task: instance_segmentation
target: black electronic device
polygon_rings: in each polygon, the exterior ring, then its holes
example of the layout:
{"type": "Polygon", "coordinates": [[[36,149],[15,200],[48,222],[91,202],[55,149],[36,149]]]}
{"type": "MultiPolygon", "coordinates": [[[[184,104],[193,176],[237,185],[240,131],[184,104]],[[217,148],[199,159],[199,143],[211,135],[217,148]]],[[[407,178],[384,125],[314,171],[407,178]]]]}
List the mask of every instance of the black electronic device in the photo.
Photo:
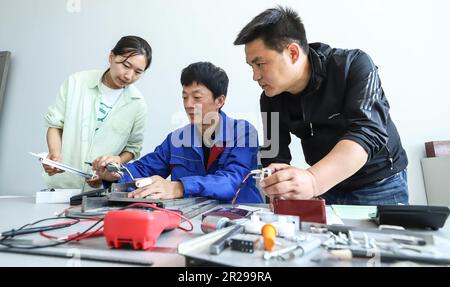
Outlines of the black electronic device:
{"type": "Polygon", "coordinates": [[[374,218],[378,225],[395,225],[407,228],[418,228],[425,229],[430,228],[437,231],[439,228],[443,227],[450,213],[449,207],[441,206],[410,205],[379,205],[377,208],[377,212],[374,218]]]}
{"type": "Polygon", "coordinates": [[[231,220],[235,220],[248,217],[254,212],[249,210],[239,208],[231,207],[220,207],[202,215],[202,221],[205,217],[210,216],[212,216],[225,217],[231,220]]]}
{"type": "Polygon", "coordinates": [[[107,189],[97,189],[95,190],[89,191],[87,192],[83,192],[79,194],[75,195],[70,198],[70,205],[72,206],[81,205],[82,203],[82,199],[84,196],[89,197],[104,197],[108,191],[107,189]]]}
{"type": "Polygon", "coordinates": [[[260,243],[260,237],[259,235],[251,234],[237,234],[230,239],[230,245],[232,250],[234,250],[247,253],[254,253],[255,250],[259,249],[260,243]]]}

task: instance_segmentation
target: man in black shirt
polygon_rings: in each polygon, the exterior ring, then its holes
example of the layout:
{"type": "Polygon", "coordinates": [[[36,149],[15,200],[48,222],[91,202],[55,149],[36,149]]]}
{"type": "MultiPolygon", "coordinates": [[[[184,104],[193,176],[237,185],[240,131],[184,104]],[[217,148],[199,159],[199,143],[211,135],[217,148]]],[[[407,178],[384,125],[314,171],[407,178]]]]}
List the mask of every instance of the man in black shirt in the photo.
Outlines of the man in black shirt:
{"type": "Polygon", "coordinates": [[[308,44],[304,27],[297,13],[289,8],[277,7],[265,11],[254,18],[239,34],[234,44],[239,45],[245,44],[246,61],[253,68],[253,80],[257,81],[263,90],[260,101],[261,111],[268,119],[263,121],[266,142],[261,153],[263,165],[272,169],[275,173],[263,181],[261,185],[268,198],[295,199],[308,199],[320,196],[326,199],[327,204],[363,204],[368,205],[408,203],[408,192],[406,175],[407,157],[401,143],[399,135],[389,113],[389,105],[383,91],[376,67],[369,56],[361,50],[348,50],[332,48],[322,43],[308,44]],[[311,166],[305,169],[290,166],[291,156],[289,148],[291,133],[300,138],[306,162],[311,166]],[[279,151],[272,155],[267,156],[268,152],[279,151]]]}

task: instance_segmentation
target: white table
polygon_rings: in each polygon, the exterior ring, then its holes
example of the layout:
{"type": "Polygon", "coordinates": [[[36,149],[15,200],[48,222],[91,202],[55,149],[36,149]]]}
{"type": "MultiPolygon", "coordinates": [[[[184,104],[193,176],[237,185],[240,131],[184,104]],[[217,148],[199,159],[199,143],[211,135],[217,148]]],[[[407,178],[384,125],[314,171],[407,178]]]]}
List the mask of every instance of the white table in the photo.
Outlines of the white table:
{"type": "MultiPolygon", "coordinates": [[[[137,251],[130,249],[109,249],[103,237],[85,239],[79,243],[72,243],[54,247],[49,250],[41,250],[46,254],[53,254],[53,256],[46,256],[29,254],[0,252],[0,266],[139,266],[186,266],[186,260],[184,256],[177,254],[175,250],[179,243],[204,235],[200,229],[200,215],[193,219],[194,227],[193,232],[187,232],[177,229],[162,234],[157,243],[158,251],[137,251]],[[167,252],[159,252],[164,249],[172,249],[167,252]]],[[[15,197],[10,198],[0,198],[0,233],[41,219],[51,217],[69,206],[65,204],[35,204],[33,197],[15,197]]],[[[346,219],[342,218],[346,225],[373,228],[375,224],[367,220],[346,219]]],[[[437,231],[423,231],[437,236],[441,238],[450,239],[450,220],[447,220],[446,226],[437,231]]],[[[76,225],[68,230],[55,231],[51,234],[69,234],[83,230],[91,224],[84,223],[84,225],[76,225]]],[[[313,263],[307,258],[300,262],[300,266],[327,266],[328,262],[313,263]]],[[[440,251],[450,255],[450,245],[442,245],[440,251]]],[[[341,262],[338,266],[355,266],[350,262],[341,262]]],[[[17,237],[20,238],[41,238],[35,235],[17,237]]],[[[278,266],[279,264],[270,263],[262,266],[278,266]]],[[[229,260],[236,262],[240,259],[235,257],[229,260]]],[[[243,253],[237,256],[249,257],[243,253]]]]}

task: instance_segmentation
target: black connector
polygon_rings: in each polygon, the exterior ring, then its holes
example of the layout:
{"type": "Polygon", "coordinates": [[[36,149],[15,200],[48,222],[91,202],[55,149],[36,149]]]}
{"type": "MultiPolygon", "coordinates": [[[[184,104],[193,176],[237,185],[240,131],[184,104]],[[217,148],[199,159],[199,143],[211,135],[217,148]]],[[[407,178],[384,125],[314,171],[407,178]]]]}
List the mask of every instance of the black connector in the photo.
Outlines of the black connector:
{"type": "MultiPolygon", "coordinates": [[[[49,231],[68,227],[74,224],[75,223],[69,223],[65,224],[49,226],[36,227],[21,229],[16,230],[14,229],[2,233],[1,236],[6,238],[7,237],[11,238],[15,236],[40,232],[49,231]]],[[[76,221],[76,223],[78,222],[80,221],[76,221]]]]}

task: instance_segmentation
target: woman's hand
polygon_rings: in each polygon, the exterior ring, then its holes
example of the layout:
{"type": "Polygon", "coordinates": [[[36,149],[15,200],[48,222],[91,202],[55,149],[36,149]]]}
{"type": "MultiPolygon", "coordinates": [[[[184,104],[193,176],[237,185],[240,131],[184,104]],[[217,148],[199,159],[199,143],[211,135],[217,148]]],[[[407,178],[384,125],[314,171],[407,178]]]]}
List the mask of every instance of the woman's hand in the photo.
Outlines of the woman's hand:
{"type": "MultiPolygon", "coordinates": [[[[63,173],[64,171],[46,164],[43,164],[44,171],[50,176],[52,176],[59,173],[63,173]]],[[[61,162],[62,158],[61,159],[61,154],[55,154],[49,153],[47,157],[49,159],[56,162],[61,162]]]]}
{"type": "Polygon", "coordinates": [[[92,178],[88,179],[86,179],[86,182],[90,187],[95,188],[100,188],[102,185],[102,179],[96,175],[92,178]]]}
{"type": "Polygon", "coordinates": [[[119,173],[107,171],[106,166],[110,163],[121,164],[121,158],[118,156],[101,156],[97,158],[92,162],[92,168],[96,173],[96,174],[100,180],[104,180],[108,181],[113,182],[117,181],[121,177],[119,173]]]}

